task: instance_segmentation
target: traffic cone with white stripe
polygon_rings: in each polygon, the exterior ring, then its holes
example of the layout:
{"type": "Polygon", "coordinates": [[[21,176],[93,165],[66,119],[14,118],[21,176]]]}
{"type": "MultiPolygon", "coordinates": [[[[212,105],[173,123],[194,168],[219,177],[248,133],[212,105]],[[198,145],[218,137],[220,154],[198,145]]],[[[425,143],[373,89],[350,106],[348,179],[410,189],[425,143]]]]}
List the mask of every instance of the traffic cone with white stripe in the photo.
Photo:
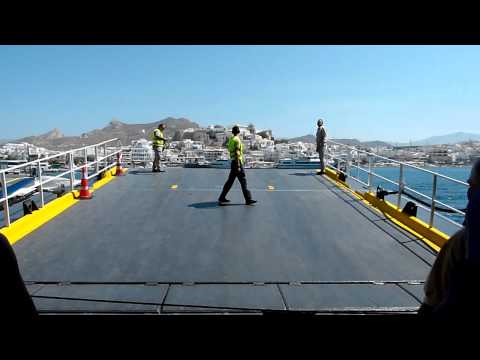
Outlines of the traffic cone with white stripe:
{"type": "Polygon", "coordinates": [[[81,189],[80,190],[79,199],[90,199],[93,197],[92,193],[89,189],[88,178],[87,165],[85,165],[82,169],[81,189]]]}
{"type": "Polygon", "coordinates": [[[116,171],[114,176],[121,176],[125,175],[124,171],[121,166],[122,153],[120,152],[118,153],[117,154],[117,160],[116,171]]]}

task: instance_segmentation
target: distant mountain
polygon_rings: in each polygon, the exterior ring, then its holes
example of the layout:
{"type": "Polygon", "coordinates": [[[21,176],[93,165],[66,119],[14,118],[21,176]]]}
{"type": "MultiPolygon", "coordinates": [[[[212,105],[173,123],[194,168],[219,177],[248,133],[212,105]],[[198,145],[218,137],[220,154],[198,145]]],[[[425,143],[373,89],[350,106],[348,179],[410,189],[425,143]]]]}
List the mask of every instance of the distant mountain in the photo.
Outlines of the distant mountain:
{"type": "Polygon", "coordinates": [[[10,142],[10,140],[8,139],[0,139],[0,145],[10,142]]]}
{"type": "Polygon", "coordinates": [[[392,144],[382,141],[365,141],[367,142],[362,142],[363,145],[369,147],[373,148],[378,147],[392,147],[392,144]]]}
{"type": "Polygon", "coordinates": [[[299,137],[287,139],[289,143],[290,142],[297,142],[312,143],[316,143],[316,137],[313,135],[309,134],[307,135],[306,135],[299,137]]]}
{"type": "Polygon", "coordinates": [[[332,141],[343,144],[351,146],[362,146],[362,142],[357,139],[331,139],[332,141]]]}
{"type": "Polygon", "coordinates": [[[396,143],[393,145],[401,146],[412,145],[416,146],[425,145],[432,145],[453,144],[460,143],[472,140],[473,141],[480,141],[480,134],[467,133],[463,132],[458,132],[440,136],[433,136],[425,139],[414,141],[407,143],[396,143]]]}
{"type": "Polygon", "coordinates": [[[199,128],[198,124],[187,119],[183,118],[175,118],[170,117],[151,123],[139,124],[128,124],[115,119],[109,122],[106,127],[100,129],[96,129],[78,136],[64,136],[57,128],[45,134],[37,136],[32,136],[16,140],[14,142],[27,142],[37,146],[43,147],[56,150],[69,149],[97,143],[106,140],[114,138],[119,138],[123,145],[130,144],[132,140],[137,140],[141,138],[145,138],[149,139],[152,132],[161,123],[166,125],[165,135],[172,138],[177,130],[184,130],[188,128],[199,128]]]}
{"type": "MultiPolygon", "coordinates": [[[[363,146],[368,147],[387,146],[385,147],[391,146],[390,144],[382,141],[370,141],[362,142],[356,139],[330,139],[333,141],[347,145],[354,146],[363,146]]],[[[316,143],[316,136],[310,134],[304,136],[288,139],[288,142],[299,142],[312,143],[316,143]]]]}
{"type": "Polygon", "coordinates": [[[39,143],[43,143],[51,141],[51,140],[60,139],[64,138],[64,136],[60,131],[60,130],[56,128],[44,134],[36,136],[32,136],[24,138],[17,140],[19,142],[26,142],[34,144],[32,143],[36,142],[39,143]]]}

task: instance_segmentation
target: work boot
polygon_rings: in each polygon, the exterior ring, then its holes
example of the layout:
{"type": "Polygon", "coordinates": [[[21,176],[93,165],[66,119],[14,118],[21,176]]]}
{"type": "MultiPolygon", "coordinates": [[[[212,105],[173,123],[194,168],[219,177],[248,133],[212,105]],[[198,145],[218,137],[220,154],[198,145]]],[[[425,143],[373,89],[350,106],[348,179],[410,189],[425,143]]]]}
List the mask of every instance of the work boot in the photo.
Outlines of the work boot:
{"type": "Polygon", "coordinates": [[[252,205],[258,202],[255,200],[249,199],[251,200],[247,200],[246,203],[246,205],[252,205]]]}
{"type": "Polygon", "coordinates": [[[219,204],[227,203],[231,201],[229,200],[225,198],[226,199],[218,199],[219,204]]]}

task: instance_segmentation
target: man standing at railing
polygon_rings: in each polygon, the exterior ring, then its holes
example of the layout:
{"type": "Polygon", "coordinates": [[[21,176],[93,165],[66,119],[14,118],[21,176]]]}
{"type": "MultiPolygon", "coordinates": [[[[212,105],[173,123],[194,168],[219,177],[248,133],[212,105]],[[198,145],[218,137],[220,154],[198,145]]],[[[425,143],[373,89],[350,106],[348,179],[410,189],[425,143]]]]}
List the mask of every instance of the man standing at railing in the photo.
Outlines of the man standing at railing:
{"type": "Polygon", "coordinates": [[[160,152],[162,152],[165,144],[165,138],[163,132],[165,128],[165,124],[159,124],[158,128],[153,131],[152,138],[152,145],[154,153],[154,160],[152,170],[152,172],[159,172],[161,171],[160,166],[160,152]]]}
{"type": "Polygon", "coordinates": [[[324,160],[324,155],[326,136],[326,131],[323,125],[323,121],[324,120],[320,119],[317,122],[318,130],[317,128],[316,138],[317,152],[319,153],[320,165],[320,174],[323,174],[325,169],[324,160]]]}

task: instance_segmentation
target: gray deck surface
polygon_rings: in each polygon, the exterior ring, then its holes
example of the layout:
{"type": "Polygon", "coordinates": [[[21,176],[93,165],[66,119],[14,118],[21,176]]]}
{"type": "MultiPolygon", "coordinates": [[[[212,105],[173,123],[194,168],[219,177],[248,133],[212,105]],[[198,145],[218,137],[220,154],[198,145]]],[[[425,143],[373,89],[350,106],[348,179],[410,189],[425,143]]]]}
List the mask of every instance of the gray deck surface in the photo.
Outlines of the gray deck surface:
{"type": "MultiPolygon", "coordinates": [[[[256,282],[425,280],[435,255],[427,246],[324,178],[314,175],[311,170],[247,169],[248,184],[258,204],[246,207],[237,182],[228,196],[233,206],[217,206],[216,201],[229,170],[171,168],[165,173],[153,174],[144,170],[134,170],[94,193],[94,199],[80,202],[14,245],[24,281],[113,282],[256,282]],[[267,191],[269,184],[275,187],[274,191],[267,191]],[[175,183],[178,189],[170,189],[175,183]]],[[[167,289],[167,285],[150,286],[126,284],[106,285],[49,285],[28,287],[34,295],[126,300],[158,303],[240,307],[310,309],[318,308],[419,306],[422,296],[422,285],[313,284],[307,285],[174,285],[167,289]]],[[[156,306],[39,299],[35,301],[40,310],[132,310],[152,309],[156,306]]]]}

